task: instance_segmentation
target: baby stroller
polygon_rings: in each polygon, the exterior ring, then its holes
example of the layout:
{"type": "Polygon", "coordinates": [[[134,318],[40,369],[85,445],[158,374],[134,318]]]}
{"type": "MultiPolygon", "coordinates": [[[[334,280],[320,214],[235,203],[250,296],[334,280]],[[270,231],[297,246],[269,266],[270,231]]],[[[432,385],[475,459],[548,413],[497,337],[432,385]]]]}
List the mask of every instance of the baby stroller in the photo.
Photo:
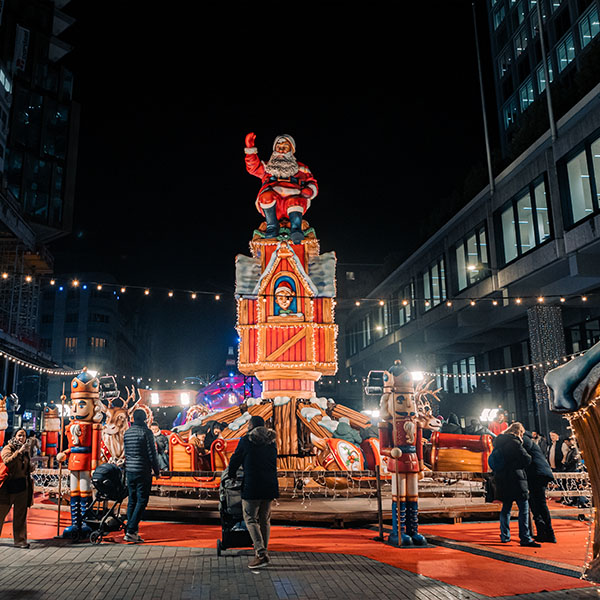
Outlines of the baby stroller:
{"type": "Polygon", "coordinates": [[[93,530],[90,536],[90,542],[99,544],[107,533],[116,532],[125,528],[125,523],[120,514],[122,501],[128,496],[128,492],[121,469],[114,464],[106,463],[97,467],[92,476],[92,483],[97,492],[94,501],[86,511],[83,517],[83,522],[93,530]]]}
{"type": "Polygon", "coordinates": [[[232,548],[242,548],[253,547],[253,543],[243,518],[241,492],[243,474],[241,468],[237,473],[241,476],[236,479],[230,479],[227,467],[223,472],[221,478],[219,492],[219,507],[222,529],[222,539],[217,540],[217,555],[220,556],[222,551],[232,548]]]}

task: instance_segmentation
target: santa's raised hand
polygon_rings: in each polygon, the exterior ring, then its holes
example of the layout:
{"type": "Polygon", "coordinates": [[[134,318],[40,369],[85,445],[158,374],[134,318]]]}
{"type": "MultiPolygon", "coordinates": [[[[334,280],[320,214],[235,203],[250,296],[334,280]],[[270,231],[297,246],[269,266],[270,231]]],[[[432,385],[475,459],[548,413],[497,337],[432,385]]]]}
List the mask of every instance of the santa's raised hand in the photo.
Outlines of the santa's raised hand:
{"type": "Polygon", "coordinates": [[[252,132],[249,132],[245,137],[245,144],[247,148],[254,148],[255,144],[256,134],[252,132]]]}

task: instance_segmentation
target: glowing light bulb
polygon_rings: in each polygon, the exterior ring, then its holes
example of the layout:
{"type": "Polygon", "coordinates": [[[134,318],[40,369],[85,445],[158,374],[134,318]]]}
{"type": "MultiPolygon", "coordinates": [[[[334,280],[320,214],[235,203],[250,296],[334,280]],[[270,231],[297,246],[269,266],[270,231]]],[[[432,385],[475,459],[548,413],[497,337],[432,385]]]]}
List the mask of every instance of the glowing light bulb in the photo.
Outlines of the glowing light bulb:
{"type": "Polygon", "coordinates": [[[104,287],[100,284],[97,285],[97,289],[98,291],[102,290],[102,287],[104,287]]]}
{"type": "Polygon", "coordinates": [[[32,277],[31,275],[27,275],[26,277],[25,275],[25,281],[29,283],[30,282],[31,282],[33,278],[32,277]]]}
{"type": "Polygon", "coordinates": [[[522,301],[521,298],[517,298],[515,302],[517,303],[515,304],[521,304],[522,301]]]}
{"type": "Polygon", "coordinates": [[[197,294],[196,293],[192,293],[191,296],[192,299],[196,299],[197,298],[197,294]]]}
{"type": "Polygon", "coordinates": [[[470,303],[471,306],[475,306],[476,302],[473,300],[471,300],[470,303]]]}
{"type": "Polygon", "coordinates": [[[80,280],[75,279],[73,280],[72,281],[72,286],[74,287],[78,287],[80,282],[78,281],[80,280]]]}
{"type": "Polygon", "coordinates": [[[360,306],[361,302],[360,304],[360,301],[356,301],[355,304],[356,306],[360,306]]]}
{"type": "Polygon", "coordinates": [[[567,300],[563,297],[561,297],[560,300],[561,303],[563,303],[567,300]]]}
{"type": "Polygon", "coordinates": [[[492,302],[493,306],[497,306],[498,305],[498,301],[497,300],[493,300],[492,302]]]}
{"type": "Polygon", "coordinates": [[[221,299],[221,297],[218,293],[216,296],[215,294],[215,300],[217,300],[217,301],[221,299]]]}
{"type": "Polygon", "coordinates": [[[380,306],[384,306],[385,304],[386,303],[382,300],[380,300],[379,303],[380,306]]]}
{"type": "Polygon", "coordinates": [[[452,306],[452,302],[451,301],[447,301],[446,304],[449,308],[450,307],[452,306]]]}
{"type": "Polygon", "coordinates": [[[174,295],[175,294],[171,291],[170,292],[169,290],[168,295],[171,299],[174,295]]]}
{"type": "Polygon", "coordinates": [[[7,272],[3,272],[2,274],[2,278],[4,279],[8,279],[9,275],[7,272]]]}
{"type": "Polygon", "coordinates": [[[144,292],[144,293],[147,297],[150,293],[150,290],[148,289],[147,288],[144,292]]]}
{"type": "Polygon", "coordinates": [[[544,297],[540,296],[537,299],[538,303],[543,303],[544,301],[544,297]]]}
{"type": "Polygon", "coordinates": [[[585,302],[588,300],[587,296],[582,296],[582,301],[585,302]]]}
{"type": "Polygon", "coordinates": [[[126,292],[126,288],[125,287],[121,287],[120,290],[121,293],[125,293],[126,292]]]}

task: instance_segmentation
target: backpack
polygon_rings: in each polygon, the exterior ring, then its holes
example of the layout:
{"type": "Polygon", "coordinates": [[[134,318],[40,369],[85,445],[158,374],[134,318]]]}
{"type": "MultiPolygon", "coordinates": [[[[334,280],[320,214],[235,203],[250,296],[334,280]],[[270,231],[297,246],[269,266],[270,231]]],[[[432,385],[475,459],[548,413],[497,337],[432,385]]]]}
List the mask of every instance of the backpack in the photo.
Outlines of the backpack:
{"type": "Polygon", "coordinates": [[[505,461],[504,456],[502,452],[499,448],[495,448],[491,453],[488,458],[488,464],[492,471],[497,472],[501,471],[505,469],[505,461]]]}

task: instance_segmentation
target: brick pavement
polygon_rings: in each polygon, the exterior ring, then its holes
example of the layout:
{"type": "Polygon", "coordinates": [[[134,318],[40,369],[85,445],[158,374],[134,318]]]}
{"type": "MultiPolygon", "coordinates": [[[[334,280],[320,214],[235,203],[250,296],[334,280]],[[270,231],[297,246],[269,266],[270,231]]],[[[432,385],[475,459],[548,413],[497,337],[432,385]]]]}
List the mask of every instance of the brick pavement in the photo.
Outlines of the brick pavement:
{"type": "MultiPolygon", "coordinates": [[[[247,567],[250,551],[230,551],[217,558],[215,550],[177,547],[111,544],[93,545],[83,544],[74,545],[59,539],[33,543],[30,550],[13,549],[10,540],[0,540],[0,600],[125,600],[143,598],[147,600],[234,600],[341,599],[345,600],[375,598],[383,600],[482,600],[487,597],[360,556],[302,552],[273,554],[270,567],[259,571],[250,571],[247,567]]],[[[585,600],[600,597],[596,587],[505,597],[501,600],[585,600]]]]}

